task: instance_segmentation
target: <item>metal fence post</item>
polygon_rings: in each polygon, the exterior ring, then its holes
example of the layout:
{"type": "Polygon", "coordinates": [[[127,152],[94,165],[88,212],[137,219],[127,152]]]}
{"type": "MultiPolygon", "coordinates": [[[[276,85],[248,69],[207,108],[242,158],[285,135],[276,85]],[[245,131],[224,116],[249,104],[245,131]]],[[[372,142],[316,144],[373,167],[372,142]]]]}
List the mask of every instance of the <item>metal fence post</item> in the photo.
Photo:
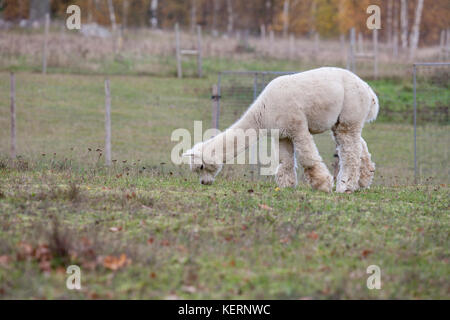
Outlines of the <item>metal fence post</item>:
{"type": "Polygon", "coordinates": [[[218,78],[217,89],[217,93],[218,97],[216,105],[218,107],[216,108],[215,127],[217,129],[219,129],[220,113],[220,107],[221,89],[221,74],[219,71],[218,78]]]}
{"type": "Polygon", "coordinates": [[[415,63],[413,66],[413,97],[414,95],[413,102],[413,114],[414,136],[414,183],[417,184],[418,173],[417,160],[417,121],[416,123],[417,115],[417,75],[416,77],[417,67],[415,63]]]}
{"type": "Polygon", "coordinates": [[[11,134],[10,138],[11,142],[10,147],[10,155],[12,159],[16,159],[16,149],[17,151],[16,144],[16,106],[15,97],[16,87],[15,74],[11,71],[10,78],[10,101],[11,99],[10,108],[10,113],[11,121],[10,134],[11,134]]]}
{"type": "Polygon", "coordinates": [[[175,25],[175,32],[176,50],[177,69],[177,76],[178,78],[182,78],[182,70],[181,51],[180,38],[179,29],[179,25],[177,22],[175,25]]]}

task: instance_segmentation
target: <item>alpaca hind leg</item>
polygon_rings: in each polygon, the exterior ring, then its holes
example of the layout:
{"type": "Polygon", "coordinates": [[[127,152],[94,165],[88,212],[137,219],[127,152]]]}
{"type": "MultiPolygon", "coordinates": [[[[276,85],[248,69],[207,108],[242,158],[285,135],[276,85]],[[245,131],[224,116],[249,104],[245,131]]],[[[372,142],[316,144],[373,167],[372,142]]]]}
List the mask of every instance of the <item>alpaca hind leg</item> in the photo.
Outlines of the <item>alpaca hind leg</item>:
{"type": "Polygon", "coordinates": [[[295,187],[297,184],[297,179],[296,164],[294,146],[292,142],[288,139],[280,139],[279,144],[279,156],[280,164],[277,169],[276,174],[276,180],[277,184],[280,188],[289,187],[295,187]]]}
{"type": "Polygon", "coordinates": [[[367,144],[363,138],[361,137],[362,152],[361,155],[361,164],[360,171],[359,186],[362,188],[369,188],[372,182],[374,176],[375,170],[375,163],[371,161],[371,154],[370,154],[368,149],[367,144]]]}
{"type": "Polygon", "coordinates": [[[336,180],[336,192],[342,193],[347,192],[354,192],[359,188],[359,184],[361,160],[362,145],[361,142],[361,127],[356,125],[349,125],[341,123],[333,129],[334,136],[338,146],[337,148],[339,160],[339,172],[336,180]]]}
{"type": "Polygon", "coordinates": [[[314,189],[326,192],[331,192],[333,187],[333,179],[326,166],[323,162],[312,137],[307,128],[300,128],[293,140],[294,142],[295,149],[298,150],[300,163],[304,169],[304,173],[307,181],[312,187],[314,189]]]}

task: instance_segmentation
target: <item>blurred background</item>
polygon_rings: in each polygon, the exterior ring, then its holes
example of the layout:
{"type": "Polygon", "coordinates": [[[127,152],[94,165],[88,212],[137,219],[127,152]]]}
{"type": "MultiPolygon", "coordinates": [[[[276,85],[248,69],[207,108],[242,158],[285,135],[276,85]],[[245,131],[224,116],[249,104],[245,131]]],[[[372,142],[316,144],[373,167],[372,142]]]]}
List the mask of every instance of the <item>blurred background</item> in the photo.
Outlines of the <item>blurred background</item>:
{"type": "MultiPolygon", "coordinates": [[[[126,168],[134,164],[136,173],[149,168],[184,174],[184,168],[171,166],[170,153],[176,142],[171,141],[171,131],[180,127],[193,130],[193,120],[203,120],[205,129],[214,126],[224,129],[239,117],[270,80],[279,75],[325,66],[343,67],[355,72],[372,86],[379,96],[381,108],[378,121],[366,127],[364,135],[378,165],[377,183],[389,184],[408,183],[414,180],[414,170],[421,172],[422,181],[448,182],[449,108],[450,103],[449,82],[450,30],[450,2],[446,0],[257,0],[248,1],[226,0],[84,0],[75,1],[38,0],[0,0],[0,151],[3,158],[8,158],[10,151],[10,120],[11,72],[15,73],[15,103],[17,110],[17,155],[33,163],[50,166],[85,165],[103,165],[105,96],[104,81],[108,77],[111,82],[112,160],[126,168]],[[81,10],[81,30],[69,30],[66,25],[68,5],[77,4],[81,10]],[[381,29],[374,31],[367,28],[368,5],[378,5],[381,10],[381,29]],[[417,105],[416,123],[421,127],[414,128],[414,91],[417,105]],[[415,74],[413,62],[440,63],[417,66],[415,74]]],[[[328,134],[315,137],[322,154],[330,169],[333,161],[334,146],[328,134]]],[[[231,177],[235,169],[229,169],[231,177]]]]}

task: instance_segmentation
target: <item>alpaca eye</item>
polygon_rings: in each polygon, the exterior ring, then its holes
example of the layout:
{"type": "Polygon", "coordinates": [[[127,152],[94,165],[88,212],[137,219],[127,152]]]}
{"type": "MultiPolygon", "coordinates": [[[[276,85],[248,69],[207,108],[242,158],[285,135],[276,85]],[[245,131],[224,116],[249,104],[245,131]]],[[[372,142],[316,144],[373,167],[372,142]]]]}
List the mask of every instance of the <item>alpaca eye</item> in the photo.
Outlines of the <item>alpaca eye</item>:
{"type": "Polygon", "coordinates": [[[204,165],[201,165],[200,170],[203,170],[204,169],[204,165]]]}

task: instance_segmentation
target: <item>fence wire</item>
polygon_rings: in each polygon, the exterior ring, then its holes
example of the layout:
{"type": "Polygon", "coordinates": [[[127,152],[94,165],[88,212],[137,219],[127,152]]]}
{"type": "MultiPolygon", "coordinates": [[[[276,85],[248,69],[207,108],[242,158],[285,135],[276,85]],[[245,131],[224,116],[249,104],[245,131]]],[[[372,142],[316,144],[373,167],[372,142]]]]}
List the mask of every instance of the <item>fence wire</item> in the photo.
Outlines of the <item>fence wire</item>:
{"type": "Polygon", "coordinates": [[[415,178],[418,183],[429,184],[450,183],[449,166],[450,126],[449,116],[450,96],[450,63],[424,63],[414,65],[414,122],[415,126],[414,137],[415,178]]]}

